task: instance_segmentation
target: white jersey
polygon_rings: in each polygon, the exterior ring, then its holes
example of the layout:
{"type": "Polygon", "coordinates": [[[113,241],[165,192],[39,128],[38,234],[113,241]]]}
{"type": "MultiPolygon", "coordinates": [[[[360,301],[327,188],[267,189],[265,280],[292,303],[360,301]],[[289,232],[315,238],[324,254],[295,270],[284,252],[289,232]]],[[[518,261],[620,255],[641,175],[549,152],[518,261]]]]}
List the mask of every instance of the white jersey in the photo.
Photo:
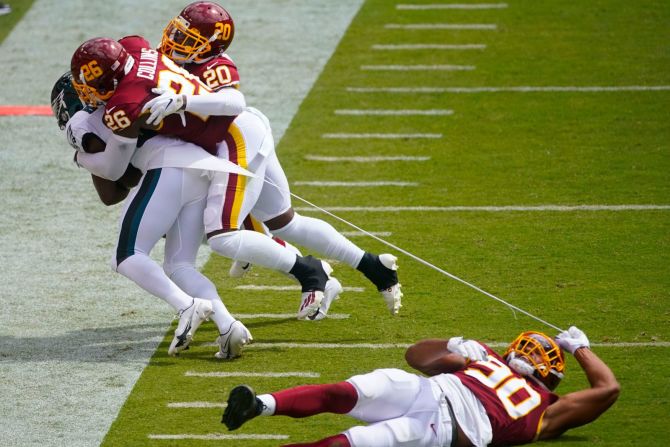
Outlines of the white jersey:
{"type": "MultiPolygon", "coordinates": [[[[190,168],[222,172],[232,172],[249,176],[249,172],[230,162],[212,156],[198,146],[173,137],[158,135],[146,140],[143,145],[135,150],[130,162],[135,167],[143,172],[153,169],[167,167],[190,168]]],[[[78,151],[84,152],[82,142],[85,135],[91,132],[106,142],[112,135],[112,131],[103,123],[104,108],[99,108],[91,113],[84,111],[79,111],[68,121],[66,129],[69,143],[78,151]]]]}
{"type": "Polygon", "coordinates": [[[451,374],[442,374],[428,378],[438,385],[448,399],[452,406],[458,424],[468,438],[475,446],[480,447],[488,445],[492,439],[492,427],[485,410],[482,404],[470,390],[462,384],[458,377],[451,374]]]}

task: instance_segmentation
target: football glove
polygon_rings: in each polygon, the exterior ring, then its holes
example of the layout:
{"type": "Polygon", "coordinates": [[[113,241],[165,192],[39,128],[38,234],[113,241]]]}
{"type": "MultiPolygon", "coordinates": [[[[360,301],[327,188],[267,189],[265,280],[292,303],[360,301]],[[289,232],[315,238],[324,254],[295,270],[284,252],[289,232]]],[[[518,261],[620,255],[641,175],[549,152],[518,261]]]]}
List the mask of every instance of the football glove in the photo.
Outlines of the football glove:
{"type": "Polygon", "coordinates": [[[557,344],[563,349],[570,352],[572,355],[577,350],[584,347],[589,348],[590,346],[589,340],[583,331],[572,325],[568,330],[560,333],[556,338],[557,344]]]}
{"type": "Polygon", "coordinates": [[[152,92],[160,96],[158,96],[148,101],[142,108],[142,113],[150,110],[150,115],[146,121],[147,124],[156,126],[167,116],[174,113],[179,113],[183,124],[185,127],[185,119],[184,110],[186,106],[186,95],[179,95],[160,87],[152,89],[152,92]]]}
{"type": "Polygon", "coordinates": [[[480,344],[473,340],[465,340],[461,337],[453,337],[448,340],[447,348],[450,352],[459,354],[468,360],[472,362],[485,360],[487,357],[487,350],[480,344]]]}

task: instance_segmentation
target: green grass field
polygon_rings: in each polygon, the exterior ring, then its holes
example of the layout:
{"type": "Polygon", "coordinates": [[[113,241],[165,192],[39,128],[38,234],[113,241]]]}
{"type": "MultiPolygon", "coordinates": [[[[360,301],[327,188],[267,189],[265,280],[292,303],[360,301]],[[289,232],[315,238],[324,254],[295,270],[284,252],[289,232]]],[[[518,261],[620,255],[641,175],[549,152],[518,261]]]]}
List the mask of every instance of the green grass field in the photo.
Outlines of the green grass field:
{"type": "MultiPolygon", "coordinates": [[[[594,423],[570,432],[551,446],[664,446],[670,444],[669,412],[670,266],[670,30],[670,3],[662,0],[569,2],[513,0],[504,8],[473,10],[403,10],[386,0],[366,0],[276,149],[290,181],[415,182],[414,186],[356,187],[292,186],[293,192],[325,208],[360,207],[335,213],[371,232],[391,232],[384,239],[561,328],[575,323],[589,335],[595,351],[612,367],[622,386],[622,395],[614,407],[594,423]],[[452,115],[390,116],[342,115],[335,110],[452,110],[452,115]],[[370,156],[424,156],[427,161],[329,162],[312,160],[310,155],[337,157],[370,156]],[[417,88],[496,87],[504,91],[414,92],[360,91],[360,88],[417,88]],[[476,49],[376,50],[372,46],[394,44],[482,45],[476,49]],[[495,24],[487,29],[404,29],[386,24],[495,24]],[[324,138],[324,134],[436,134],[441,138],[324,138]],[[360,67],[385,65],[466,66],[467,70],[380,70],[360,67]],[[509,87],[616,87],[611,89],[519,91],[509,87]],[[624,209],[542,209],[546,206],[620,206],[624,209]],[[534,207],[526,210],[452,210],[456,207],[534,207]],[[378,211],[374,207],[419,207],[403,211],[378,211]],[[634,205],[657,206],[661,209],[635,209],[634,205]]],[[[365,289],[345,292],[330,310],[350,317],[316,322],[262,318],[244,320],[257,342],[234,362],[214,360],[216,329],[211,322],[200,328],[192,348],[176,360],[166,355],[171,332],[155,353],[102,444],[106,446],[267,446],[320,439],[355,424],[348,417],[324,415],[304,420],[258,418],[234,433],[284,435],[288,439],[204,440],[196,436],[228,434],[219,422],[222,408],[174,408],[175,403],[204,402],[222,404],[232,386],[245,382],[261,393],[304,383],[335,381],[380,367],[405,367],[402,347],[324,348],[289,346],[278,343],[407,344],[421,338],[460,335],[496,344],[510,341],[523,329],[555,331],[399,253],[400,276],[405,296],[400,317],[391,317],[377,293],[360,273],[334,262],[335,275],[345,286],[365,289]],[[192,377],[186,372],[299,372],[319,373],[320,378],[226,377],[192,377]],[[149,435],[196,435],[190,439],[154,439],[149,435]]],[[[298,303],[297,291],[250,291],[236,288],[243,285],[293,285],[286,277],[257,267],[241,281],[226,277],[230,261],[214,256],[204,268],[233,314],[295,313],[298,303]]],[[[589,386],[575,361],[569,359],[566,379],[557,390],[562,393],[589,386]]],[[[372,238],[354,237],[359,246],[376,253],[393,251],[372,238]]],[[[295,201],[301,212],[326,219],[343,232],[352,229],[295,201]]]]}

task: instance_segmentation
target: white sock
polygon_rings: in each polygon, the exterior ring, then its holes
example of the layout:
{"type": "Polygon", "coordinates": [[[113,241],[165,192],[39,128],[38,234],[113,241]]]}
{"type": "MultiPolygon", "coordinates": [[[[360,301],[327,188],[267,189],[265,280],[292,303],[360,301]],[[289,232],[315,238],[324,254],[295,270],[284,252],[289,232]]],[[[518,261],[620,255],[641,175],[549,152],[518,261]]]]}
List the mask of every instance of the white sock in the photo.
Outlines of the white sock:
{"type": "Polygon", "coordinates": [[[209,318],[215,322],[220,334],[227,330],[235,319],[229,312],[220,297],[213,283],[193,266],[189,264],[179,266],[165,265],[164,268],[169,277],[173,281],[183,290],[191,296],[209,300],[212,304],[213,312],[209,318]]]}
{"type": "Polygon", "coordinates": [[[115,270],[133,281],[142,288],[153,295],[162,299],[178,311],[183,310],[191,306],[194,299],[182,290],[168,277],[164,271],[155,261],[145,254],[136,253],[121,262],[115,270]]]}
{"type": "Polygon", "coordinates": [[[291,270],[296,261],[296,255],[290,250],[273,241],[269,236],[254,231],[244,230],[239,230],[216,235],[208,240],[209,245],[216,253],[229,258],[254,264],[287,273],[291,270]]]}
{"type": "Polygon", "coordinates": [[[293,219],[288,224],[281,228],[276,230],[272,230],[273,234],[281,238],[308,248],[328,257],[336,259],[349,265],[356,269],[364,254],[364,251],[351,242],[328,223],[322,220],[304,216],[295,213],[293,219]]]}
{"type": "Polygon", "coordinates": [[[263,403],[263,407],[261,415],[266,416],[270,416],[275,413],[276,405],[276,401],[274,397],[270,394],[263,394],[256,397],[263,403]]]}

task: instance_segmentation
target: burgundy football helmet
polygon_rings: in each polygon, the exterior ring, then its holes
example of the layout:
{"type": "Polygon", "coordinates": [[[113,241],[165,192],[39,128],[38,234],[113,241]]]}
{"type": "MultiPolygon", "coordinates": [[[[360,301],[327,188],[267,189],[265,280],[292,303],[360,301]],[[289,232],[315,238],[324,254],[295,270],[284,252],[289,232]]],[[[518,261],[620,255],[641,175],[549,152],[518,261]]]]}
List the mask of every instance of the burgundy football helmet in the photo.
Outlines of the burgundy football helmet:
{"type": "Polygon", "coordinates": [[[502,356],[514,370],[525,376],[532,378],[548,389],[553,390],[557,387],[564,375],[565,363],[562,350],[551,337],[541,332],[533,331],[522,332],[510,345],[502,356]]]}
{"type": "Polygon", "coordinates": [[[110,38],[99,38],[89,39],[78,47],[72,56],[71,63],[72,83],[82,101],[91,106],[97,106],[104,103],[112,96],[119,82],[125,75],[127,69],[126,65],[133,64],[133,59],[119,42],[110,38]]]}
{"type": "Polygon", "coordinates": [[[180,15],[171,20],[163,32],[162,40],[159,48],[161,52],[169,57],[178,64],[197,63],[202,63],[224,52],[230,44],[234,36],[234,23],[229,13],[223,7],[213,2],[199,1],[190,4],[183,9],[180,15]]]}

